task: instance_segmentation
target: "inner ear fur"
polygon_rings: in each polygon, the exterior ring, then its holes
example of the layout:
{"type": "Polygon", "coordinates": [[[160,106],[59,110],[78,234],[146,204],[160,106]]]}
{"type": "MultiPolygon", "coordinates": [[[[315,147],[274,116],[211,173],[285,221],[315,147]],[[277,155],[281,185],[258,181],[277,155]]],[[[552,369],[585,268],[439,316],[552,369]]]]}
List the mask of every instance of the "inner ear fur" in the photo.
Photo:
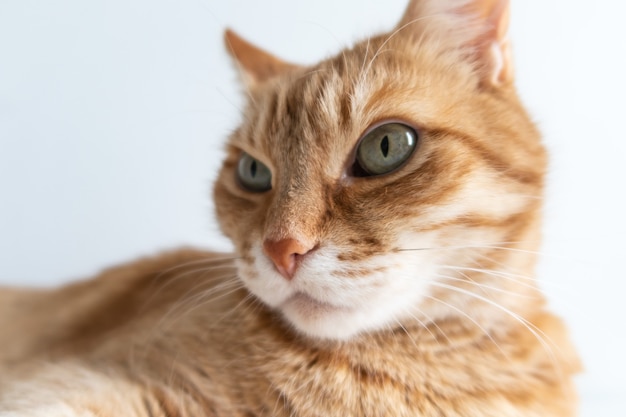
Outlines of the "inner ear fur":
{"type": "Polygon", "coordinates": [[[403,32],[436,35],[447,41],[451,47],[462,48],[468,52],[468,56],[476,65],[483,83],[496,86],[513,82],[513,66],[508,35],[509,23],[510,0],[411,0],[397,28],[403,32]]]}

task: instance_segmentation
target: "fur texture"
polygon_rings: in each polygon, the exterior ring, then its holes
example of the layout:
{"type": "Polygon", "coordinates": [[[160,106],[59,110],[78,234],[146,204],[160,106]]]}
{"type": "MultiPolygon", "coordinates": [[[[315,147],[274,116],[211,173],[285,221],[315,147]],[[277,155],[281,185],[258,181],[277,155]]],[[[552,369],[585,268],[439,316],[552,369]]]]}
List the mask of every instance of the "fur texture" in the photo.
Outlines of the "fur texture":
{"type": "Polygon", "coordinates": [[[541,205],[546,158],[538,133],[515,94],[507,33],[508,2],[503,0],[413,0],[395,30],[360,43],[310,68],[284,62],[228,31],[225,38],[244,81],[249,99],[242,123],[228,140],[227,156],[213,191],[220,225],[236,246],[235,256],[182,250],[111,269],[93,279],[50,292],[0,291],[0,321],[4,342],[0,348],[0,416],[510,416],[574,416],[576,403],[571,377],[580,368],[562,323],[548,312],[533,277],[540,232],[541,205]],[[404,123],[417,133],[417,148],[400,167],[384,175],[362,176],[355,171],[355,152],[365,134],[388,122],[404,123]],[[270,186],[255,192],[242,185],[240,166],[245,154],[272,173],[270,186]]]}

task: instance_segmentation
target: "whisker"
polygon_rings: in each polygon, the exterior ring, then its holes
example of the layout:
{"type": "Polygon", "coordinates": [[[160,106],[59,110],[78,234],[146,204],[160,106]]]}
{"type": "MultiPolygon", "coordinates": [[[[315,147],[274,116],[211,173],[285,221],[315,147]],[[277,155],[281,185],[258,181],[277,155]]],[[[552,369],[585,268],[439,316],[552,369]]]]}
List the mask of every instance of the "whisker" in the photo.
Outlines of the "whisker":
{"type": "Polygon", "coordinates": [[[509,251],[540,255],[544,255],[543,252],[524,249],[515,248],[508,246],[499,246],[502,245],[529,244],[538,244],[538,242],[526,241],[513,241],[509,242],[503,242],[484,244],[486,243],[474,243],[459,245],[451,245],[415,248],[399,248],[395,250],[400,252],[407,251],[441,250],[455,250],[478,249],[484,249],[505,250],[509,251]]]}
{"type": "Polygon", "coordinates": [[[447,335],[434,319],[422,310],[418,308],[417,307],[418,312],[426,317],[431,324],[435,326],[439,333],[446,339],[449,344],[452,344],[452,341],[449,339],[447,335]]]}
{"type": "MultiPolygon", "coordinates": [[[[215,89],[226,101],[228,103],[236,110],[237,110],[237,113],[241,115],[245,118],[247,122],[252,123],[253,121],[247,113],[230,99],[229,95],[225,94],[223,90],[221,88],[217,87],[215,89]]],[[[249,93],[247,94],[251,97],[249,93]]]]}
{"type": "MultiPolygon", "coordinates": [[[[223,276],[214,276],[207,280],[201,276],[200,282],[190,289],[177,301],[173,304],[149,331],[150,332],[144,340],[138,345],[134,344],[129,351],[129,361],[136,364],[141,358],[137,356],[137,349],[140,348],[140,357],[145,357],[148,351],[148,347],[152,346],[155,342],[161,339],[165,333],[165,330],[175,322],[191,312],[192,309],[203,305],[203,298],[207,298],[213,293],[220,291],[226,291],[232,288],[243,285],[236,276],[227,277],[223,276]],[[221,279],[225,281],[207,290],[198,292],[198,288],[203,286],[210,285],[217,279],[221,279]],[[184,308],[191,305],[189,310],[185,312],[184,308]],[[189,298],[189,294],[194,294],[190,297],[189,298]]],[[[208,273],[213,271],[207,271],[204,276],[208,273]]],[[[211,299],[205,301],[210,303],[211,299]]]]}
{"type": "Polygon", "coordinates": [[[449,265],[437,265],[443,268],[450,269],[461,271],[465,271],[481,273],[502,277],[510,278],[514,281],[529,287],[530,288],[535,288],[535,287],[524,282],[525,281],[535,282],[539,280],[533,277],[501,271],[480,268],[449,265]]]}
{"type": "MultiPolygon", "coordinates": [[[[420,326],[425,329],[438,344],[441,344],[436,336],[424,322],[414,315],[406,308],[403,313],[409,316],[416,321],[417,321],[420,326]]],[[[411,340],[415,347],[418,347],[417,343],[404,326],[398,319],[393,320],[398,324],[411,340]]]]}
{"type": "Polygon", "coordinates": [[[502,354],[506,358],[510,358],[501,347],[486,329],[479,323],[467,313],[455,306],[435,297],[431,296],[427,294],[424,294],[424,297],[440,303],[445,305],[450,308],[456,311],[465,317],[469,320],[483,332],[486,336],[502,354]]]}
{"type": "Polygon", "coordinates": [[[243,307],[244,314],[246,310],[251,307],[255,309],[259,307],[258,301],[252,293],[248,293],[242,300],[233,307],[220,315],[212,322],[211,329],[215,328],[219,323],[227,317],[243,307]]]}
{"type": "Polygon", "coordinates": [[[296,79],[299,80],[300,80],[305,78],[311,75],[318,73],[323,73],[328,71],[327,69],[323,68],[317,68],[319,69],[315,69],[308,71],[296,79]]]}
{"type": "Polygon", "coordinates": [[[332,38],[333,38],[339,47],[340,48],[345,67],[348,68],[348,67],[344,43],[339,40],[327,27],[317,22],[311,21],[304,21],[309,24],[317,27],[325,31],[332,38]]]}
{"type": "MultiPolygon", "coordinates": [[[[218,271],[221,269],[231,269],[232,265],[228,264],[224,265],[221,263],[231,261],[239,258],[224,258],[222,259],[209,259],[192,261],[175,266],[161,272],[152,280],[148,290],[150,294],[140,309],[141,312],[150,305],[158,295],[162,293],[167,288],[184,278],[191,277],[197,278],[201,281],[200,285],[221,279],[219,274],[209,279],[206,278],[207,273],[218,271]],[[192,269],[184,272],[179,273],[164,282],[159,287],[154,288],[159,281],[176,270],[190,267],[196,265],[201,265],[203,264],[207,265],[205,267],[192,269]],[[203,275],[197,276],[201,273],[205,273],[203,275]]],[[[187,292],[194,291],[198,287],[194,287],[187,292]]]]}
{"type": "MultiPolygon", "coordinates": [[[[526,294],[522,294],[511,291],[506,290],[485,284],[477,282],[473,280],[469,280],[469,281],[455,277],[446,275],[439,274],[436,276],[444,279],[458,282],[467,283],[479,288],[487,297],[489,295],[486,290],[488,290],[521,298],[532,299],[538,299],[538,297],[526,294]]],[[[531,286],[530,288],[536,288],[531,286]]]]}
{"type": "Polygon", "coordinates": [[[435,17],[439,14],[433,14],[435,15],[422,16],[418,18],[414,19],[410,21],[398,28],[389,35],[382,43],[377,50],[372,58],[369,62],[365,71],[367,73],[371,68],[373,63],[378,56],[381,50],[397,35],[402,31],[408,27],[420,21],[431,18],[435,17]]]}
{"type": "MultiPolygon", "coordinates": [[[[461,282],[469,282],[475,285],[478,285],[481,291],[486,294],[486,292],[487,292],[485,288],[480,287],[480,284],[478,283],[467,274],[463,271],[457,271],[457,273],[461,275],[466,280],[455,278],[456,279],[461,282]]],[[[453,277],[449,277],[449,279],[453,279],[453,277]]]]}
{"type": "Polygon", "coordinates": [[[554,289],[565,290],[565,287],[554,282],[548,281],[542,278],[541,279],[534,277],[511,273],[497,270],[457,266],[439,265],[443,268],[459,271],[467,271],[485,274],[492,277],[505,279],[527,288],[532,289],[538,289],[537,283],[541,283],[543,285],[554,289]]]}
{"type": "Polygon", "coordinates": [[[567,288],[561,284],[560,284],[555,281],[549,280],[542,276],[538,277],[526,276],[512,272],[508,266],[488,256],[479,254],[479,257],[502,268],[502,269],[481,268],[483,267],[476,259],[477,264],[481,267],[480,269],[484,269],[492,272],[494,276],[501,277],[519,283],[520,285],[524,285],[524,283],[517,280],[510,275],[519,275],[522,281],[533,281],[538,284],[554,289],[563,290],[567,290],[567,288]],[[506,276],[502,276],[502,274],[509,274],[506,276]]]}
{"type": "MultiPolygon", "coordinates": [[[[219,264],[227,262],[231,262],[240,258],[232,256],[225,258],[208,258],[190,261],[179,264],[163,270],[158,273],[153,280],[153,282],[159,281],[166,275],[168,275],[177,270],[193,266],[200,265],[212,266],[214,264],[219,264]]],[[[178,277],[174,278],[178,280],[178,277]]],[[[167,281],[171,282],[172,280],[167,281]]]]}
{"type": "Polygon", "coordinates": [[[163,328],[168,320],[173,321],[179,320],[183,316],[188,315],[199,307],[209,302],[213,301],[231,293],[243,287],[244,284],[235,276],[231,276],[222,283],[203,291],[197,292],[196,294],[194,289],[189,291],[183,297],[170,308],[155,327],[158,328],[163,328]],[[219,294],[217,297],[206,299],[210,296],[223,290],[231,290],[224,294],[219,294]],[[184,308],[191,305],[189,308],[179,315],[175,316],[178,313],[184,308]],[[192,292],[195,292],[190,298],[186,296],[192,292]]]}
{"type": "Polygon", "coordinates": [[[363,59],[360,70],[359,69],[359,74],[362,74],[369,54],[369,50],[371,42],[371,37],[368,37],[367,40],[365,53],[363,55],[363,59]]]}
{"type": "MultiPolygon", "coordinates": [[[[399,320],[395,319],[393,320],[406,335],[411,341],[411,342],[417,350],[418,349],[418,345],[414,338],[406,328],[399,320]]],[[[431,334],[436,341],[436,339],[432,333],[431,334]]],[[[427,328],[420,323],[420,325],[421,325],[425,328],[427,328]]],[[[395,330],[392,328],[390,328],[390,330],[395,330]]]]}
{"type": "MultiPolygon", "coordinates": [[[[517,321],[524,326],[527,330],[531,332],[543,347],[546,352],[551,358],[554,369],[560,372],[561,369],[557,362],[555,353],[550,344],[560,350],[558,346],[539,328],[524,318],[494,301],[467,290],[439,282],[433,281],[431,285],[457,292],[471,297],[497,308],[517,321]]],[[[450,307],[454,308],[458,311],[455,307],[450,305],[450,307]]]]}

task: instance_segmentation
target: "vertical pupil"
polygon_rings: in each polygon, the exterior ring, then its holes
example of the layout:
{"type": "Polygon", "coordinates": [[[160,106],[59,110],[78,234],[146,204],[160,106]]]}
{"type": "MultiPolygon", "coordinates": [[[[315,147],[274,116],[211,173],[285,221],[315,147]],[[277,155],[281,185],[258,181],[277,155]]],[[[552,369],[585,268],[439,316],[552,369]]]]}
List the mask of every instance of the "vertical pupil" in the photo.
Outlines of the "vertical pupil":
{"type": "Polygon", "coordinates": [[[380,147],[385,158],[388,156],[389,148],[389,141],[388,136],[384,136],[384,137],[381,142],[380,147]]]}
{"type": "Polygon", "coordinates": [[[256,177],[257,169],[257,162],[253,160],[251,165],[250,167],[250,171],[251,175],[253,178],[256,177]]]}

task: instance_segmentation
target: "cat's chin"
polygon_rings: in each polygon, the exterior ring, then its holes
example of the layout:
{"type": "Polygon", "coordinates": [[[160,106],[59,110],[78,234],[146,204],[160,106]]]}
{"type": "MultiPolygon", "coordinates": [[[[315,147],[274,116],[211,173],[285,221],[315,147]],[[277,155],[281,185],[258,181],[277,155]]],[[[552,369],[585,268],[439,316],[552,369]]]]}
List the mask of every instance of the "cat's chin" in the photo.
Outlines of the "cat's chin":
{"type": "Polygon", "coordinates": [[[315,317],[320,315],[331,314],[342,311],[348,312],[350,310],[346,307],[337,306],[324,302],[320,301],[302,292],[296,292],[285,301],[283,305],[283,310],[288,309],[293,309],[309,317],[315,317]]]}
{"type": "Polygon", "coordinates": [[[334,305],[320,301],[302,292],[297,292],[286,300],[279,308],[287,320],[300,332],[310,337],[323,339],[340,340],[344,341],[354,337],[362,331],[365,330],[363,324],[358,318],[359,313],[355,308],[334,305]]]}

